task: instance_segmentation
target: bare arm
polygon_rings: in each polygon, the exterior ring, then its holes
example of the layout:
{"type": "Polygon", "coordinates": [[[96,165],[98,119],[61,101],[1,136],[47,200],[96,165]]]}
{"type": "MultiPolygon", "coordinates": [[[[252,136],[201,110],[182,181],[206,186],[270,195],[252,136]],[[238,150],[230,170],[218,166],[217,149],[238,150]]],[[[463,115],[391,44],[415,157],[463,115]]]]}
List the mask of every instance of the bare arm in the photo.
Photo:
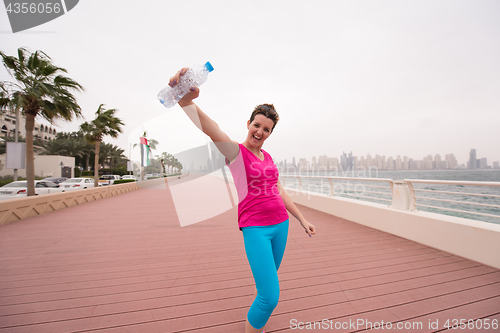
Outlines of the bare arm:
{"type": "MultiPolygon", "coordinates": [[[[220,151],[229,161],[233,161],[237,157],[239,150],[238,143],[230,139],[226,133],[221,130],[217,123],[201,110],[192,100],[199,96],[199,88],[192,87],[190,92],[185,95],[178,103],[194,124],[204,133],[210,137],[220,151]]],[[[184,68],[175,74],[170,80],[169,85],[173,87],[179,82],[180,76],[186,72],[188,68],[184,68]]]]}
{"type": "Polygon", "coordinates": [[[281,197],[284,203],[287,210],[300,222],[306,233],[310,236],[315,235],[315,227],[305,219],[290,197],[283,188],[281,184],[278,179],[278,181],[277,186],[281,197]]]}

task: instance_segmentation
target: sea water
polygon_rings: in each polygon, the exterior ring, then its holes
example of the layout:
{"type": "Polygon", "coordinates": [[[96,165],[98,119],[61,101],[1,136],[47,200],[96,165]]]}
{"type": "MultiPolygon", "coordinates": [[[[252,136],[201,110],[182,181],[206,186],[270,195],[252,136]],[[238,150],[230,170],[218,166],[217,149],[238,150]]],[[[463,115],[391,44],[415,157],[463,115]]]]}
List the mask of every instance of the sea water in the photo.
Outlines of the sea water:
{"type": "MultiPolygon", "coordinates": [[[[492,207],[471,205],[466,202],[500,206],[500,197],[473,196],[465,194],[470,193],[500,196],[500,187],[433,184],[425,184],[413,183],[414,190],[423,190],[431,192],[422,192],[416,191],[418,210],[426,211],[482,221],[500,224],[500,208],[492,207]],[[422,206],[418,204],[495,215],[499,217],[489,217],[422,206]],[[430,200],[424,198],[459,201],[464,203],[430,200]],[[459,194],[437,193],[439,191],[464,193],[459,194]]],[[[477,170],[414,170],[380,171],[374,169],[370,170],[324,172],[302,172],[298,173],[288,172],[281,172],[280,176],[287,176],[282,181],[285,187],[298,188],[298,180],[292,176],[316,176],[323,177],[327,176],[342,177],[390,179],[394,180],[413,179],[461,181],[496,182],[500,182],[500,170],[495,169],[477,170]]],[[[391,189],[388,182],[361,181],[348,179],[334,180],[330,183],[329,179],[313,179],[301,178],[302,189],[311,192],[344,197],[374,202],[390,206],[392,199],[391,189]]]]}

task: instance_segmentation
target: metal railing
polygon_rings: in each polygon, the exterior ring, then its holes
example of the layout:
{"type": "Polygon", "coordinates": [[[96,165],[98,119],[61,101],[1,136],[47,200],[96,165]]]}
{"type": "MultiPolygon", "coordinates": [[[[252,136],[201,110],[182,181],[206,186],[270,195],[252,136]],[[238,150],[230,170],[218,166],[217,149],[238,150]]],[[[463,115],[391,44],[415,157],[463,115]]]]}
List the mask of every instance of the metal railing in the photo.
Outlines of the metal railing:
{"type": "Polygon", "coordinates": [[[500,199],[500,195],[488,193],[477,193],[454,191],[418,189],[413,184],[443,185],[469,187],[487,187],[500,188],[500,182],[484,182],[462,181],[448,181],[432,180],[410,179],[405,179],[404,182],[408,186],[410,197],[410,205],[409,209],[413,211],[417,209],[417,206],[450,211],[475,215],[480,216],[484,216],[496,218],[500,218],[500,205],[496,204],[490,204],[468,201],[439,198],[425,196],[417,196],[418,192],[437,194],[460,195],[458,196],[472,197],[493,198],[500,199]],[[417,199],[422,200],[444,202],[474,207],[486,207],[498,210],[499,214],[498,215],[454,208],[429,205],[421,203],[417,203],[417,199]]]}
{"type": "Polygon", "coordinates": [[[368,193],[373,195],[386,196],[392,197],[392,192],[393,180],[386,178],[369,178],[347,177],[298,176],[294,175],[285,175],[280,176],[283,188],[284,187],[291,183],[286,181],[287,178],[297,178],[297,188],[302,192],[306,186],[308,191],[313,192],[318,192],[318,189],[322,189],[328,185],[329,189],[329,196],[343,196],[391,202],[393,200],[372,196],[363,195],[368,193]],[[373,182],[388,183],[389,186],[383,186],[369,185],[360,183],[352,184],[348,182],[350,181],[365,182],[373,182]],[[372,191],[366,190],[366,188],[373,189],[382,189],[389,190],[389,192],[372,191]],[[304,179],[312,180],[312,182],[306,183],[303,182],[304,179]],[[338,182],[334,183],[335,180],[348,181],[341,183],[338,182]],[[322,180],[328,180],[327,184],[323,184],[322,180]],[[361,186],[362,191],[358,191],[358,186],[361,186]],[[349,188],[353,186],[353,191],[349,188]]]}
{"type": "Polygon", "coordinates": [[[279,175],[283,187],[294,188],[301,192],[305,191],[325,194],[324,188],[328,187],[327,196],[344,196],[356,198],[363,200],[389,202],[391,207],[416,211],[418,207],[441,211],[446,211],[496,219],[500,220],[500,182],[456,181],[430,180],[413,179],[395,180],[387,178],[329,177],[325,176],[279,175]],[[389,186],[368,185],[369,182],[389,183],[389,186]],[[426,185],[438,185],[439,189],[420,188],[426,185]],[[441,203],[442,206],[427,204],[427,201],[441,203]],[[454,188],[467,188],[464,192],[454,188]],[[478,191],[476,186],[488,190],[478,191]],[[453,197],[460,196],[466,198],[460,200],[453,197]],[[384,193],[381,189],[390,191],[384,193]],[[350,190],[351,186],[354,186],[354,190],[350,190]],[[383,198],[388,195],[390,199],[383,198]],[[352,185],[351,181],[357,182],[352,185]],[[472,190],[476,188],[476,193],[472,190]],[[481,200],[484,202],[476,202],[481,200]]]}

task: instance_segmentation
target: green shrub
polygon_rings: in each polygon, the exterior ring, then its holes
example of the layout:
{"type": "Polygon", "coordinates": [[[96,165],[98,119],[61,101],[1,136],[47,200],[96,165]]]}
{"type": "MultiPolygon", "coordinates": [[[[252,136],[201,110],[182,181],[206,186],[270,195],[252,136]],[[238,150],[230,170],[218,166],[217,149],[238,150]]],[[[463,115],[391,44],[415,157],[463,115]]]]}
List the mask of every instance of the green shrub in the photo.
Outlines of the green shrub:
{"type": "Polygon", "coordinates": [[[113,183],[113,185],[118,184],[133,182],[135,182],[135,180],[133,179],[121,179],[119,180],[115,180],[113,183]]]}
{"type": "Polygon", "coordinates": [[[9,183],[13,182],[13,179],[8,179],[0,181],[0,186],[3,186],[9,183]]]}

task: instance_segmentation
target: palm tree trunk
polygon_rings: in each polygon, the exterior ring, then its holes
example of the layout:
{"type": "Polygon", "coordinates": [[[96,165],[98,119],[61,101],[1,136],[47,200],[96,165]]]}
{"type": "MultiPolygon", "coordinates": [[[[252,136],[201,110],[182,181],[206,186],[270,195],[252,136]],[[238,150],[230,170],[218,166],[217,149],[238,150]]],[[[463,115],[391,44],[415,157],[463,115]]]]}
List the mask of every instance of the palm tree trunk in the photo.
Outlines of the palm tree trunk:
{"type": "Polygon", "coordinates": [[[31,196],[35,195],[34,178],[35,174],[34,169],[34,160],[33,139],[33,135],[35,115],[26,112],[26,121],[25,125],[26,135],[26,167],[27,189],[27,196],[31,196]]]}
{"type": "Polygon", "coordinates": [[[94,175],[94,187],[96,188],[98,187],[99,173],[100,168],[99,161],[100,142],[101,141],[96,141],[95,146],[95,156],[94,175]]]}

